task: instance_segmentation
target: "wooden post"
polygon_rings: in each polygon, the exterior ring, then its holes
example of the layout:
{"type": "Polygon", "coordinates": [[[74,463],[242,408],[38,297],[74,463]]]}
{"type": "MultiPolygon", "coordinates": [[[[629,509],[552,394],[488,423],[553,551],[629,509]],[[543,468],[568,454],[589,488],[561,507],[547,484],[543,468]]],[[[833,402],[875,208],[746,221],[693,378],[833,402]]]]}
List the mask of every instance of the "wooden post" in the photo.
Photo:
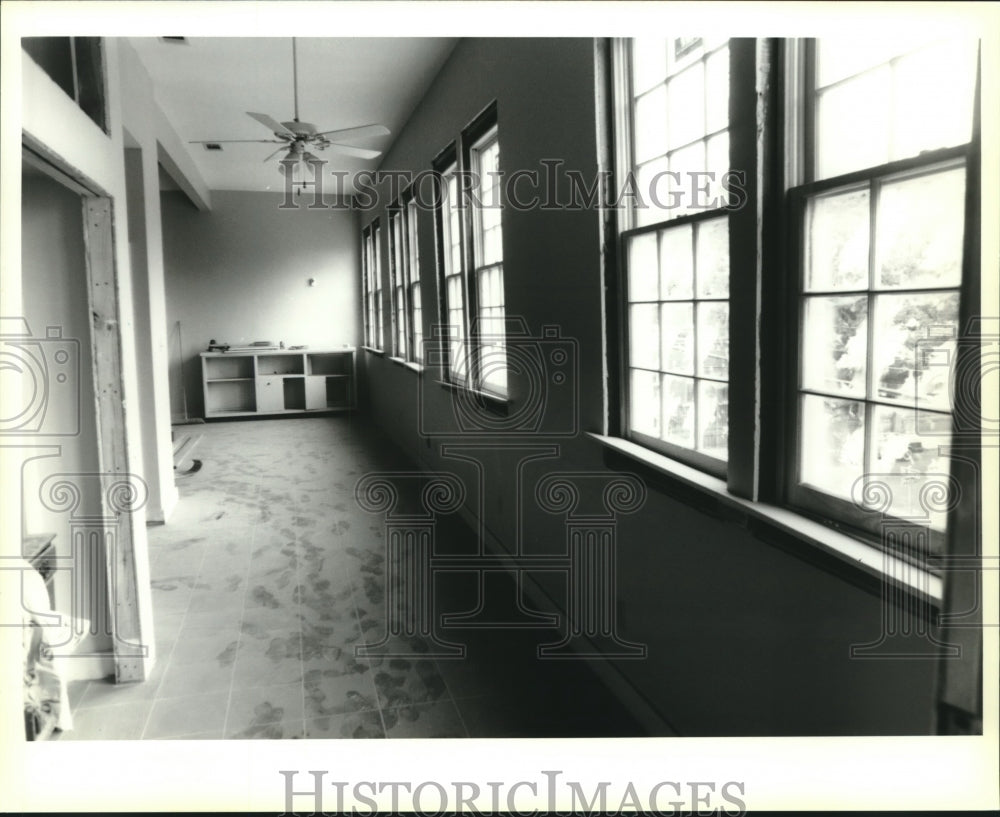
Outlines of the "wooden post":
{"type": "Polygon", "coordinates": [[[114,506],[115,486],[129,479],[131,474],[126,443],[118,284],[114,254],[114,232],[112,203],[108,197],[85,197],[83,201],[86,260],[91,318],[91,338],[97,418],[98,453],[102,483],[102,514],[115,527],[106,541],[113,544],[105,552],[116,682],[145,680],[149,648],[143,645],[138,599],[139,590],[134,557],[133,516],[114,506]]]}

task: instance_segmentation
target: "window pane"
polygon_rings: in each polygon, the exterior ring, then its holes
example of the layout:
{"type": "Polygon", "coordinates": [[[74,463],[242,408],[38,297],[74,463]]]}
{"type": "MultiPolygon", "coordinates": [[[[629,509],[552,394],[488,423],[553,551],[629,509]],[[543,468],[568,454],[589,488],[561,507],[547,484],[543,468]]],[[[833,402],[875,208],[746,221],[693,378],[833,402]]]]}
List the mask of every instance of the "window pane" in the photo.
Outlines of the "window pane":
{"type": "Polygon", "coordinates": [[[635,192],[638,199],[626,198],[625,203],[634,209],[637,226],[643,226],[664,220],[676,214],[670,192],[672,188],[670,178],[664,175],[668,171],[669,163],[665,156],[638,167],[635,177],[635,192]]]}
{"type": "Polygon", "coordinates": [[[873,362],[876,393],[879,399],[914,405],[919,396],[923,407],[944,407],[949,399],[948,379],[940,370],[941,348],[957,336],[959,299],[957,290],[922,294],[880,295],[874,298],[873,362]]]}
{"type": "MultiPolygon", "coordinates": [[[[675,181],[672,176],[670,182],[671,196],[669,203],[672,208],[669,216],[674,217],[688,213],[695,202],[692,193],[692,172],[704,172],[706,168],[705,143],[701,141],[677,151],[669,156],[669,168],[671,172],[679,175],[675,181]]],[[[698,212],[703,211],[704,207],[698,207],[698,212]]],[[[705,177],[695,177],[700,180],[705,177]]],[[[699,199],[705,198],[699,195],[699,199]]]]}
{"type": "Polygon", "coordinates": [[[631,237],[628,246],[628,274],[629,300],[633,302],[638,301],[654,301],[658,298],[657,237],[655,233],[651,232],[631,237]]]}
{"type": "Polygon", "coordinates": [[[928,37],[901,36],[898,34],[881,34],[876,37],[824,37],[816,41],[817,87],[823,87],[887,62],[896,55],[906,53],[926,42],[928,37]]]}
{"type": "Polygon", "coordinates": [[[832,291],[858,289],[867,289],[869,278],[869,246],[870,220],[869,193],[866,189],[815,198],[810,203],[808,213],[808,255],[806,285],[807,291],[832,291]]]}
{"type": "Polygon", "coordinates": [[[935,45],[899,60],[894,69],[894,105],[892,158],[899,159],[917,155],[922,151],[963,144],[970,140],[977,50],[975,41],[956,40],[935,45]]]}
{"type": "Polygon", "coordinates": [[[700,222],[697,227],[696,239],[697,243],[697,298],[729,298],[729,254],[728,217],[721,218],[700,222]]]}
{"type": "Polygon", "coordinates": [[[876,236],[879,262],[878,283],[883,287],[904,288],[954,286],[960,285],[964,227],[965,168],[957,168],[945,171],[885,184],[880,193],[876,227],[876,236]]]}
{"type": "Polygon", "coordinates": [[[655,304],[634,304],[629,309],[630,344],[629,348],[630,366],[655,370],[659,368],[659,355],[660,345],[658,314],[659,307],[655,304]]]}
{"type": "Polygon", "coordinates": [[[632,41],[632,81],[634,94],[640,94],[665,78],[667,65],[667,43],[666,39],[650,38],[639,38],[632,41]]]}
{"type": "Polygon", "coordinates": [[[483,235],[482,258],[482,264],[487,265],[496,263],[502,259],[501,232],[500,228],[497,227],[486,231],[483,235]]]}
{"type": "Polygon", "coordinates": [[[698,450],[710,456],[724,460],[728,460],[728,385],[709,381],[698,381],[698,450]]]}
{"type": "Polygon", "coordinates": [[[727,46],[709,57],[706,63],[706,134],[727,127],[728,121],[729,89],[729,50],[727,46]]]}
{"type": "Polygon", "coordinates": [[[697,303],[696,312],[698,360],[697,365],[697,375],[720,380],[728,380],[729,370],[729,303],[709,302],[697,303]]]}
{"type": "Polygon", "coordinates": [[[692,303],[663,303],[661,307],[661,362],[663,370],[679,374],[694,375],[694,340],[693,307],[692,303]]]}
{"type": "Polygon", "coordinates": [[[873,412],[873,430],[872,451],[869,467],[869,478],[882,484],[891,497],[889,508],[885,511],[893,516],[913,518],[918,522],[929,519],[930,526],[940,530],[946,528],[946,514],[942,510],[949,503],[925,494],[921,503],[922,492],[935,489],[934,483],[947,491],[948,458],[941,455],[939,446],[948,446],[950,441],[951,418],[948,414],[920,413],[907,409],[875,405],[873,412]]]}
{"type": "Polygon", "coordinates": [[[664,84],[635,101],[634,122],[635,163],[639,164],[666,153],[667,145],[667,90],[664,84]]]}
{"type": "Polygon", "coordinates": [[[668,86],[667,120],[668,124],[668,146],[673,150],[705,135],[705,93],[704,64],[699,62],[671,79],[668,86]]]}
{"type": "Polygon", "coordinates": [[[631,370],[630,407],[630,429],[656,438],[660,438],[660,417],[661,413],[660,394],[660,377],[657,373],[638,370],[631,370]]]}
{"type": "Polygon", "coordinates": [[[689,224],[665,230],[660,234],[660,283],[661,299],[666,300],[689,299],[693,297],[693,271],[692,228],[689,224]]]}
{"type": "Polygon", "coordinates": [[[847,81],[821,93],[817,101],[816,172],[818,178],[826,178],[857,169],[883,164],[888,160],[891,77],[889,67],[884,67],[847,81]]]}
{"type": "Polygon", "coordinates": [[[694,379],[679,377],[663,375],[662,395],[663,439],[668,442],[688,448],[694,448],[695,436],[694,379]]]}
{"type": "Polygon", "coordinates": [[[803,344],[801,381],[803,388],[834,394],[840,394],[862,398],[866,396],[867,311],[868,305],[867,295],[844,297],[810,297],[805,300],[802,334],[803,344]]]}
{"type": "Polygon", "coordinates": [[[800,474],[801,482],[842,498],[851,499],[853,483],[862,474],[864,459],[864,403],[810,395],[802,395],[801,400],[800,474]]]}

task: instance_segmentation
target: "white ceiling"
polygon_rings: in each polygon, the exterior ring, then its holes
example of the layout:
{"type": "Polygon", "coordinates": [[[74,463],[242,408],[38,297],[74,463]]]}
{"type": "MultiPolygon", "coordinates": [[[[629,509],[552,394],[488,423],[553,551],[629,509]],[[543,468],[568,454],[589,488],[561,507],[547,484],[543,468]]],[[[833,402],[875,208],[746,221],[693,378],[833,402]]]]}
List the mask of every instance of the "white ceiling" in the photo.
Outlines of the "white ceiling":
{"type": "MultiPolygon", "coordinates": [[[[274,139],[267,128],[246,115],[247,111],[266,113],[281,122],[291,120],[294,114],[292,48],[291,38],[188,38],[187,44],[172,44],[150,37],[129,39],[153,80],[157,100],[182,140],[274,139]]],[[[455,38],[298,38],[299,120],[311,122],[321,131],[378,123],[388,127],[392,135],[351,142],[356,146],[387,151],[455,45],[455,38]]],[[[208,152],[203,145],[190,144],[189,151],[207,185],[214,190],[282,191],[284,182],[278,163],[283,152],[264,164],[264,160],[279,144],[224,144],[221,152],[208,152]]],[[[343,156],[327,150],[318,156],[328,162],[325,173],[377,168],[381,159],[365,160],[343,156]]]]}

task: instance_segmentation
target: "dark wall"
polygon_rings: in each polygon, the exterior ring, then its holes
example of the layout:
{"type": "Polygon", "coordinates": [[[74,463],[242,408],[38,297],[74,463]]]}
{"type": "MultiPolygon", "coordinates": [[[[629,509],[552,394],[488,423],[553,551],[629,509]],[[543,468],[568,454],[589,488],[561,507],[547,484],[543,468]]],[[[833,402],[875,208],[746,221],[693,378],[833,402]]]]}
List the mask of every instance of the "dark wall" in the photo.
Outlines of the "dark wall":
{"type": "MultiPolygon", "coordinates": [[[[651,484],[643,509],[618,522],[618,628],[623,639],[648,645],[648,658],[616,663],[628,683],[683,735],[920,734],[930,730],[936,665],[929,660],[851,660],[850,645],[878,639],[883,608],[877,588],[864,587],[813,562],[814,546],[793,540],[778,548],[748,531],[740,515],[718,513],[651,484]]],[[[502,169],[539,168],[541,159],[558,158],[590,180],[598,168],[594,42],[574,39],[487,39],[462,41],[388,155],[382,168],[420,172],[487,104],[497,102],[502,169]]],[[[548,472],[569,471],[598,476],[610,474],[601,445],[586,436],[521,438],[521,442],[558,444],[559,457],[526,466],[520,489],[515,478],[520,451],[502,447],[479,455],[487,488],[480,508],[473,467],[441,456],[441,442],[472,443],[469,437],[433,438],[421,433],[420,416],[450,417],[451,393],[440,387],[436,370],[417,372],[366,352],[370,411],[391,438],[428,469],[456,471],[468,483],[468,507],[509,552],[521,527],[524,547],[530,552],[565,553],[565,529],[560,518],[542,510],[534,499],[534,484],[548,472]]],[[[602,432],[605,408],[603,286],[598,212],[508,212],[503,216],[507,314],[523,316],[533,334],[552,324],[577,343],[580,431],[602,432]]],[[[428,334],[436,299],[433,215],[427,211],[420,216],[421,274],[428,334]]],[[[566,607],[565,580],[551,577],[540,580],[555,605],[566,607]]],[[[514,380],[512,411],[526,399],[524,378],[514,380]]],[[[560,405],[566,398],[552,386],[545,394],[560,405]]],[[[509,443],[501,434],[480,442],[509,443]]]]}

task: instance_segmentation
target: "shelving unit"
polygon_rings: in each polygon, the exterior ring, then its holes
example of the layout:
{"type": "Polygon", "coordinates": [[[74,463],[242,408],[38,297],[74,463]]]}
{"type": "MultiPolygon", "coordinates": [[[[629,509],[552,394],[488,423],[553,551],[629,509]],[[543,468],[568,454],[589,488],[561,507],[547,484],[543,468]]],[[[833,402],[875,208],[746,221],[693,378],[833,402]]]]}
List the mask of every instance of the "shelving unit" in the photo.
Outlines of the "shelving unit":
{"type": "Polygon", "coordinates": [[[205,412],[205,420],[239,416],[344,411],[356,409],[356,389],[355,350],[352,346],[335,350],[241,350],[201,353],[205,412]]]}

